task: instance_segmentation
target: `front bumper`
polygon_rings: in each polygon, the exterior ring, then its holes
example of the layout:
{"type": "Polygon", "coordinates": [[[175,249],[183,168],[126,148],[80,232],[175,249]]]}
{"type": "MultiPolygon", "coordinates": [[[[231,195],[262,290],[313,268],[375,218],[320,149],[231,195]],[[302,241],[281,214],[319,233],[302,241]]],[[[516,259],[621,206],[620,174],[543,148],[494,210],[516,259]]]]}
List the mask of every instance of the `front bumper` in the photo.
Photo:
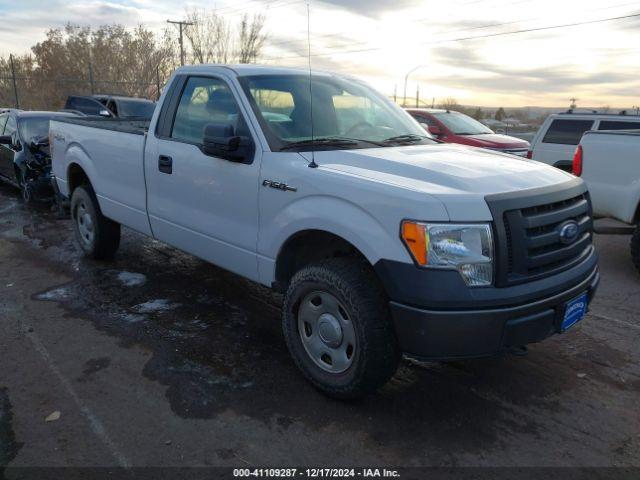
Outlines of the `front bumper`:
{"type": "MultiPolygon", "coordinates": [[[[438,308],[392,301],[390,307],[399,344],[405,354],[428,360],[441,360],[495,355],[514,347],[541,341],[555,333],[559,333],[566,304],[587,291],[589,304],[596,291],[600,277],[597,265],[597,254],[593,251],[579,266],[540,281],[508,288],[464,289],[447,290],[447,282],[429,282],[430,291],[438,290],[438,308]],[[521,292],[524,287],[526,294],[521,292]]],[[[430,275],[444,272],[422,270],[430,275]]],[[[394,280],[387,276],[383,283],[394,280]]],[[[410,279],[403,277],[402,283],[410,279]]]]}

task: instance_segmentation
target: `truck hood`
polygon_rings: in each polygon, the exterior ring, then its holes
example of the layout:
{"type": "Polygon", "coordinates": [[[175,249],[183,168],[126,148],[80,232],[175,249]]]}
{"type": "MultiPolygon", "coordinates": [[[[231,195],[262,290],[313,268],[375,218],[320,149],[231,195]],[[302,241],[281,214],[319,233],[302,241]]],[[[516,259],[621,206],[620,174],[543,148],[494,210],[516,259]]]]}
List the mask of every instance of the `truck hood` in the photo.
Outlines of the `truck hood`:
{"type": "MultiPolygon", "coordinates": [[[[365,178],[378,182],[419,191],[437,198],[443,203],[452,220],[475,221],[492,219],[484,198],[486,195],[544,187],[569,181],[573,176],[555,168],[541,163],[509,155],[473,147],[449,144],[396,147],[315,152],[315,160],[320,168],[365,178]]],[[[304,157],[311,160],[311,154],[305,151],[304,157]]]]}
{"type": "Polygon", "coordinates": [[[473,141],[475,146],[479,146],[489,148],[498,148],[502,149],[507,148],[529,148],[530,144],[526,141],[518,138],[500,134],[480,134],[478,135],[464,135],[462,137],[473,141]]]}

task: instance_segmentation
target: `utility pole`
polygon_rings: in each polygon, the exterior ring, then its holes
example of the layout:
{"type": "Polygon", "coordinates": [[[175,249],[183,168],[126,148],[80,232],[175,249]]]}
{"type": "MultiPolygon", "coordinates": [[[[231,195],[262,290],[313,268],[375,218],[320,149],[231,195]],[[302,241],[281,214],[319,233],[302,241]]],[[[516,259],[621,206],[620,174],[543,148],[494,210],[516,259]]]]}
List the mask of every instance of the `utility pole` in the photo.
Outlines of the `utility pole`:
{"type": "Polygon", "coordinates": [[[419,84],[418,82],[416,89],[416,108],[419,108],[419,104],[420,90],[419,84]]]}
{"type": "Polygon", "coordinates": [[[11,55],[10,53],[10,63],[12,76],[13,86],[15,101],[15,108],[18,109],[20,108],[18,93],[16,78],[14,62],[12,53],[11,55]]]}
{"type": "Polygon", "coordinates": [[[181,65],[184,66],[185,62],[184,53],[183,34],[183,30],[185,26],[190,26],[195,24],[192,22],[167,20],[167,23],[174,24],[178,25],[179,29],[179,37],[180,53],[181,65]]]}
{"type": "Polygon", "coordinates": [[[160,98],[161,92],[160,79],[159,64],[156,68],[156,86],[157,90],[156,95],[156,99],[159,100],[160,98]]]}
{"type": "Polygon", "coordinates": [[[92,95],[95,93],[94,80],[92,63],[90,62],[89,61],[88,68],[89,80],[91,93],[92,95]]]}
{"type": "Polygon", "coordinates": [[[404,82],[403,101],[402,106],[404,107],[406,106],[407,94],[407,85],[410,74],[419,69],[425,66],[426,65],[418,65],[407,72],[404,78],[404,82]]]}
{"type": "Polygon", "coordinates": [[[397,103],[397,84],[394,85],[394,90],[393,97],[394,103],[397,103]]]}

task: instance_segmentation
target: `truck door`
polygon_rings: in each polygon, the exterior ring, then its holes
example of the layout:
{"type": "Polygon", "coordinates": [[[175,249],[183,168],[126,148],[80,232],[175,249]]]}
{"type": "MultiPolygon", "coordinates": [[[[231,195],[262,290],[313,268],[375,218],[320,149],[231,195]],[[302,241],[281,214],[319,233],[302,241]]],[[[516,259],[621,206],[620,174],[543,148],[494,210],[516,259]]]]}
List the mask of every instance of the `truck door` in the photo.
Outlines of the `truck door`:
{"type": "Polygon", "coordinates": [[[203,134],[205,126],[212,123],[231,124],[236,135],[250,138],[257,145],[255,136],[248,127],[243,110],[230,86],[224,79],[216,77],[190,76],[176,79],[173,93],[169,92],[165,99],[155,133],[149,132],[145,154],[145,167],[147,186],[147,208],[154,237],[224,268],[252,279],[258,279],[256,249],[258,226],[258,185],[261,149],[255,147],[253,156],[244,163],[238,163],[205,154],[203,150],[203,134]]]}
{"type": "MultiPolygon", "coordinates": [[[[0,174],[15,181],[15,175],[14,162],[15,152],[10,145],[0,145],[0,174]]],[[[10,115],[5,119],[6,123],[3,127],[3,135],[10,136],[17,132],[17,122],[14,116],[10,115]]]]}

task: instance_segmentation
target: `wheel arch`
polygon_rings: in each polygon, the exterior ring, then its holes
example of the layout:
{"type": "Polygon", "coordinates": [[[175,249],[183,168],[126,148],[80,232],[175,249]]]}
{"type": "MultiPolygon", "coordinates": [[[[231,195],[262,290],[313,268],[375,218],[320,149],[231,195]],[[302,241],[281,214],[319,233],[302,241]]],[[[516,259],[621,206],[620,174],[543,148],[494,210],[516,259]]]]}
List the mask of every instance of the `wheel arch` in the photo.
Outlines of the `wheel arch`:
{"type": "Polygon", "coordinates": [[[78,162],[73,162],[69,164],[67,171],[67,175],[66,175],[69,194],[70,197],[76,188],[81,185],[85,184],[92,185],[88,175],[84,169],[78,162]]]}
{"type": "Polygon", "coordinates": [[[294,273],[306,265],[323,259],[347,256],[359,258],[368,262],[366,257],[354,244],[342,237],[327,230],[313,229],[305,229],[292,234],[282,245],[276,258],[274,278],[274,288],[281,290],[285,289],[294,273]]]}

